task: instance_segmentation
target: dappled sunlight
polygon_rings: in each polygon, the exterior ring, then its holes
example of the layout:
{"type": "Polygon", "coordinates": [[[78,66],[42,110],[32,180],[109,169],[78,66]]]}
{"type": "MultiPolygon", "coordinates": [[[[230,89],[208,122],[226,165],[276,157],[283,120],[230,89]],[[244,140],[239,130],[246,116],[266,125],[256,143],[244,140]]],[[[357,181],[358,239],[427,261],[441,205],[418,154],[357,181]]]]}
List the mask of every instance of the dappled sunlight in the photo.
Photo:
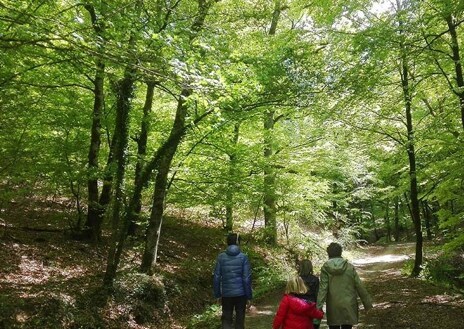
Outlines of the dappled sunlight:
{"type": "Polygon", "coordinates": [[[276,309],[275,305],[260,305],[259,307],[255,306],[252,306],[250,309],[248,313],[248,315],[252,317],[257,316],[274,316],[276,309]]]}
{"type": "Polygon", "coordinates": [[[424,297],[420,302],[420,303],[427,304],[438,305],[436,304],[443,305],[458,306],[462,306],[464,303],[462,299],[462,296],[458,295],[442,294],[438,294],[440,295],[432,295],[424,297]]]}
{"type": "Polygon", "coordinates": [[[360,277],[364,280],[369,281],[373,280],[378,282],[387,281],[392,279],[392,277],[399,276],[401,275],[401,269],[393,268],[388,268],[386,269],[376,269],[378,270],[362,269],[359,273],[360,277]]]}
{"type": "Polygon", "coordinates": [[[361,323],[358,325],[358,328],[361,328],[362,325],[362,328],[377,328],[377,325],[375,324],[368,325],[361,323]]]}
{"type": "MultiPolygon", "coordinates": [[[[66,266],[58,259],[48,259],[47,257],[39,256],[40,254],[37,250],[31,249],[32,251],[30,255],[22,255],[18,260],[16,266],[11,266],[10,271],[0,276],[0,283],[19,285],[43,285],[52,282],[58,281],[63,279],[63,277],[70,279],[82,277],[88,275],[88,270],[83,266],[76,265],[66,266]]],[[[21,250],[17,244],[13,244],[14,249],[21,250]]],[[[50,250],[53,246],[49,246],[50,250]]]]}
{"type": "Polygon", "coordinates": [[[41,260],[32,258],[31,256],[22,255],[17,271],[8,273],[0,277],[0,282],[8,284],[23,285],[27,284],[34,285],[44,284],[56,280],[58,276],[65,277],[68,279],[81,277],[87,275],[88,271],[83,267],[79,266],[65,267],[62,266],[56,267],[52,265],[48,265],[41,260]]]}
{"type": "Polygon", "coordinates": [[[381,303],[374,303],[374,309],[379,310],[389,309],[390,308],[395,307],[399,306],[397,305],[402,303],[398,302],[383,302],[381,303]]]}
{"type": "Polygon", "coordinates": [[[369,264],[380,263],[391,263],[400,262],[406,260],[410,258],[410,256],[406,255],[402,255],[386,254],[388,255],[383,255],[371,257],[368,257],[354,260],[353,263],[354,265],[358,265],[360,266],[369,264]]]}
{"type": "Polygon", "coordinates": [[[247,311],[246,322],[246,328],[259,329],[266,329],[270,328],[274,318],[277,308],[282,297],[283,292],[279,290],[275,290],[259,301],[253,302],[251,308],[247,311]]]}

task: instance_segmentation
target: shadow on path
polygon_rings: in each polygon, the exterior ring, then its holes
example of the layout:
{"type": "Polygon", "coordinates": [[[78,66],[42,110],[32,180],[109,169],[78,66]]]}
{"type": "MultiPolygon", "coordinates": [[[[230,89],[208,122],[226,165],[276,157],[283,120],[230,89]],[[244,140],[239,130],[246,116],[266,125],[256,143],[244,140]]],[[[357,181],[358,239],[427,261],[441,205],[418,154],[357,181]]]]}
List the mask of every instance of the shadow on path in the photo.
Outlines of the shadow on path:
{"type": "MultiPolygon", "coordinates": [[[[400,328],[404,329],[439,328],[464,328],[462,324],[464,317],[464,300],[463,296],[423,280],[408,278],[400,273],[405,260],[414,258],[414,244],[409,244],[396,244],[385,246],[375,246],[366,248],[358,259],[350,260],[357,269],[374,301],[374,309],[367,313],[363,311],[360,312],[360,324],[356,327],[360,329],[369,328],[381,329],[400,328]]],[[[284,290],[272,292],[258,301],[246,315],[246,329],[271,329],[275,313],[284,290]]],[[[324,329],[328,328],[324,319],[320,328],[324,329]]]]}

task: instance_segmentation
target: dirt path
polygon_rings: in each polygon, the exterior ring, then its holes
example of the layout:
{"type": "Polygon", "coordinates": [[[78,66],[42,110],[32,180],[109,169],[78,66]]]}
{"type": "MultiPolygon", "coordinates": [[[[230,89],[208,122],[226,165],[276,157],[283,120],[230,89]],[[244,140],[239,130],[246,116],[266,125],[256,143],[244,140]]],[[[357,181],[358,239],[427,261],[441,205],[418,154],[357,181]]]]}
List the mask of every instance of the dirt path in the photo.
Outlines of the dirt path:
{"type": "MultiPolygon", "coordinates": [[[[464,316],[464,296],[422,280],[412,279],[401,275],[401,269],[405,260],[414,256],[414,244],[398,244],[385,247],[370,247],[365,250],[365,254],[358,259],[352,261],[366,285],[374,301],[374,309],[366,313],[361,311],[360,323],[357,329],[372,328],[381,329],[400,328],[404,329],[453,328],[464,328],[463,322],[464,316]]],[[[277,306],[282,295],[282,291],[278,291],[261,300],[248,315],[246,321],[247,328],[254,329],[270,329],[277,306]]],[[[321,324],[321,329],[327,329],[325,321],[321,324]]]]}

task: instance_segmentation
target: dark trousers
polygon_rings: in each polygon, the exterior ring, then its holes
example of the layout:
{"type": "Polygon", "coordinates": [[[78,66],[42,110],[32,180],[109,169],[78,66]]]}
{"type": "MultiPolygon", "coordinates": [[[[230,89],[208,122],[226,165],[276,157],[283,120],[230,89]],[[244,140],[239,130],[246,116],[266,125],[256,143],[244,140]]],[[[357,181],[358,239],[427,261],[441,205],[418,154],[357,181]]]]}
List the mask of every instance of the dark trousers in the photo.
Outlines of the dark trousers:
{"type": "Polygon", "coordinates": [[[236,297],[222,297],[222,329],[245,329],[245,315],[247,299],[246,296],[240,296],[236,297]],[[235,327],[233,319],[234,309],[235,311],[235,327]]]}
{"type": "Polygon", "coordinates": [[[352,329],[352,325],[337,325],[335,326],[329,326],[329,329],[352,329]]]}

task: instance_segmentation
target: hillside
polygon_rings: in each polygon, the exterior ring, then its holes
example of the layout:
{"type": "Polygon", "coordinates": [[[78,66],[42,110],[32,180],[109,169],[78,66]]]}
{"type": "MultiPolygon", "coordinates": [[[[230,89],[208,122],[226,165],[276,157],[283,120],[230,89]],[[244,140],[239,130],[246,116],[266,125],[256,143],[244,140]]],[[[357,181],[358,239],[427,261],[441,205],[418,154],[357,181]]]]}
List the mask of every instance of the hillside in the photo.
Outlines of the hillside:
{"type": "Polygon", "coordinates": [[[193,222],[180,218],[168,217],[163,226],[157,267],[159,271],[153,278],[154,285],[145,277],[137,274],[142,241],[133,238],[129,239],[114,290],[105,292],[101,287],[102,277],[105,270],[107,235],[101,245],[97,246],[72,239],[65,219],[70,215],[62,203],[29,201],[21,204],[15,204],[2,214],[0,230],[0,328],[184,328],[192,315],[203,312],[207,306],[213,303],[211,283],[211,273],[217,253],[224,248],[224,232],[218,228],[201,221],[193,222]],[[165,288],[161,294],[156,290],[157,284],[165,288]]]}
{"type": "MultiPolygon", "coordinates": [[[[152,278],[137,273],[140,257],[141,239],[129,238],[114,289],[106,290],[101,287],[106,261],[108,235],[98,246],[73,239],[66,220],[72,214],[63,202],[29,200],[22,203],[15,203],[2,214],[0,225],[0,329],[31,328],[95,329],[99,328],[156,329],[198,329],[213,328],[219,323],[212,295],[211,273],[216,256],[224,247],[225,233],[206,219],[192,219],[197,216],[183,214],[167,217],[163,225],[156,273],[152,278]]],[[[451,288],[421,280],[408,278],[401,270],[405,260],[413,257],[414,244],[409,243],[366,247],[361,250],[343,252],[344,256],[354,261],[375,301],[376,308],[367,314],[363,313],[361,327],[390,328],[398,326],[424,328],[432,319],[425,318],[424,314],[434,314],[434,323],[449,323],[453,328],[464,313],[463,296],[451,288]],[[405,306],[409,317],[391,315],[405,313],[405,306]]],[[[266,249],[245,233],[243,247],[249,256],[253,265],[255,297],[254,306],[247,321],[252,328],[269,328],[282,291],[272,286],[281,283],[280,275],[294,265],[283,249],[266,249]],[[268,290],[275,290],[272,294],[265,295],[268,290]]],[[[316,269],[320,266],[316,260],[316,269]]]]}

